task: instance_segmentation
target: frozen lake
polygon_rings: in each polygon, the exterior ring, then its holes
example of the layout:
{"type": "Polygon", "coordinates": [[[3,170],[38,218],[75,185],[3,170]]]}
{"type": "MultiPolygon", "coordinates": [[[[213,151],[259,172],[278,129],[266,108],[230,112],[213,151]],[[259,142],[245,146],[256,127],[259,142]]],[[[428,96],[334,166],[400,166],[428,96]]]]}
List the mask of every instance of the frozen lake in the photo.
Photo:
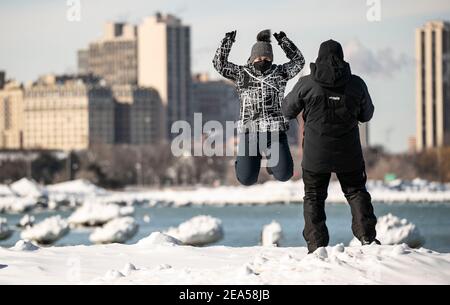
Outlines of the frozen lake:
{"type": "MultiPolygon", "coordinates": [[[[278,221],[282,226],[284,233],[284,237],[281,246],[306,246],[301,234],[303,226],[302,205],[295,205],[243,206],[230,206],[222,207],[206,206],[179,208],[159,207],[155,208],[137,207],[135,216],[140,226],[139,233],[128,243],[133,243],[155,231],[163,231],[171,226],[175,226],[197,215],[210,215],[222,220],[226,237],[215,245],[221,245],[237,247],[253,246],[258,245],[262,227],[274,220],[278,221]],[[143,219],[146,214],[151,216],[151,223],[145,223],[143,219]]],[[[405,218],[417,225],[426,239],[425,247],[443,253],[450,253],[450,204],[426,204],[409,203],[405,204],[374,204],[377,217],[391,213],[401,218],[405,218]]],[[[330,232],[330,244],[344,243],[346,246],[352,238],[351,227],[351,216],[349,206],[342,204],[327,204],[328,225],[330,232]]],[[[70,234],[59,241],[56,245],[90,245],[89,236],[91,230],[72,230],[70,234]]],[[[72,212],[42,212],[35,214],[37,221],[58,214],[67,218],[72,212]]],[[[5,247],[12,246],[19,238],[18,230],[9,240],[0,242],[0,246],[5,247]]],[[[19,222],[22,215],[0,215],[8,219],[8,223],[12,226],[19,222]]]]}

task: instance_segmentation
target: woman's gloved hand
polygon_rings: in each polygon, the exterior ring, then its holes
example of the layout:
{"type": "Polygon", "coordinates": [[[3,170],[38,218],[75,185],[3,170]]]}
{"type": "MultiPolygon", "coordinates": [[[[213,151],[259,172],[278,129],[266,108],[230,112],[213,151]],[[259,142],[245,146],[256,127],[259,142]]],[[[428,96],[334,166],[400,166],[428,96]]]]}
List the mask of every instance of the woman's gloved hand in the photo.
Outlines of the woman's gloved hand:
{"type": "Polygon", "coordinates": [[[237,31],[236,30],[231,32],[226,33],[226,37],[229,39],[233,42],[235,42],[235,38],[236,38],[237,31]]]}
{"type": "Polygon", "coordinates": [[[282,39],[286,37],[287,37],[285,33],[285,32],[282,31],[278,33],[274,33],[273,35],[278,42],[281,43],[282,39]]]}

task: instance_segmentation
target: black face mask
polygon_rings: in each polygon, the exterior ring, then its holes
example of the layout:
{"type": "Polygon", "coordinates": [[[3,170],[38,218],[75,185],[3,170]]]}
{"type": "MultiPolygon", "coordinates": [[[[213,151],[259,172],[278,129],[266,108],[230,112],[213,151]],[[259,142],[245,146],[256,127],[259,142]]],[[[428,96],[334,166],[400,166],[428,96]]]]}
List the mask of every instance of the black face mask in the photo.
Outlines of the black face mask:
{"type": "Polygon", "coordinates": [[[264,61],[260,61],[253,64],[256,70],[257,70],[263,73],[270,69],[272,67],[272,63],[271,61],[263,60],[264,61]]]}

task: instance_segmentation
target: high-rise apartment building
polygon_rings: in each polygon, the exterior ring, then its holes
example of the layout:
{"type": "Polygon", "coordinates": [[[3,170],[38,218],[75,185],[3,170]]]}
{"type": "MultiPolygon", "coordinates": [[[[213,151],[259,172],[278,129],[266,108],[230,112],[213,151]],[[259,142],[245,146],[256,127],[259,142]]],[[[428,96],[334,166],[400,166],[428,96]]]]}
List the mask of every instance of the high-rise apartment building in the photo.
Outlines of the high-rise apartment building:
{"type": "Polygon", "coordinates": [[[431,21],[416,30],[416,102],[417,112],[416,125],[417,129],[416,134],[416,140],[417,150],[421,151],[425,149],[446,146],[450,145],[450,23],[441,21],[431,21]]]}
{"type": "Polygon", "coordinates": [[[195,76],[194,77],[192,87],[192,100],[194,112],[202,114],[203,123],[210,121],[217,121],[221,123],[225,133],[226,122],[236,122],[239,118],[239,112],[240,104],[238,95],[234,84],[228,81],[223,80],[219,81],[213,81],[205,74],[200,74],[195,76]]]}
{"type": "Polygon", "coordinates": [[[156,14],[155,16],[147,17],[138,27],[138,84],[141,86],[152,87],[159,91],[163,103],[167,109],[166,121],[168,133],[173,122],[180,120],[192,121],[193,111],[191,103],[191,40],[190,27],[183,24],[181,20],[171,15],[156,14]]]}
{"type": "Polygon", "coordinates": [[[162,140],[165,134],[165,126],[162,126],[161,117],[163,114],[163,107],[161,99],[158,92],[151,88],[146,88],[129,85],[117,85],[112,87],[115,104],[115,143],[120,144],[142,145],[149,144],[155,144],[162,140]]]}
{"type": "Polygon", "coordinates": [[[137,63],[137,27],[131,24],[110,22],[105,24],[104,36],[100,39],[90,44],[88,49],[78,51],[78,72],[81,74],[93,74],[104,79],[108,85],[125,84],[129,84],[136,85],[138,80],[137,63]]]}
{"type": "Polygon", "coordinates": [[[14,81],[7,82],[5,79],[5,74],[0,75],[0,149],[21,149],[23,146],[23,128],[24,124],[23,111],[23,90],[21,85],[14,81]]]}

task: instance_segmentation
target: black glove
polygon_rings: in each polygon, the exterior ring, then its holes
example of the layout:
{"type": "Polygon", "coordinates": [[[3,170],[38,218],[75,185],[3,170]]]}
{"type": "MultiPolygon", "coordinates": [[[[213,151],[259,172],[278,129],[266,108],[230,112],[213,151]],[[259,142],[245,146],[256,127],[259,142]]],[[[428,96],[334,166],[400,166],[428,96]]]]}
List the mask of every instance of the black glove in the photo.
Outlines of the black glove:
{"type": "Polygon", "coordinates": [[[285,33],[285,32],[282,31],[278,33],[274,33],[273,35],[278,42],[281,43],[283,39],[283,38],[287,37],[285,33]]]}
{"type": "Polygon", "coordinates": [[[236,38],[237,31],[234,31],[226,33],[226,38],[230,39],[233,42],[235,42],[235,38],[236,38]]]}

